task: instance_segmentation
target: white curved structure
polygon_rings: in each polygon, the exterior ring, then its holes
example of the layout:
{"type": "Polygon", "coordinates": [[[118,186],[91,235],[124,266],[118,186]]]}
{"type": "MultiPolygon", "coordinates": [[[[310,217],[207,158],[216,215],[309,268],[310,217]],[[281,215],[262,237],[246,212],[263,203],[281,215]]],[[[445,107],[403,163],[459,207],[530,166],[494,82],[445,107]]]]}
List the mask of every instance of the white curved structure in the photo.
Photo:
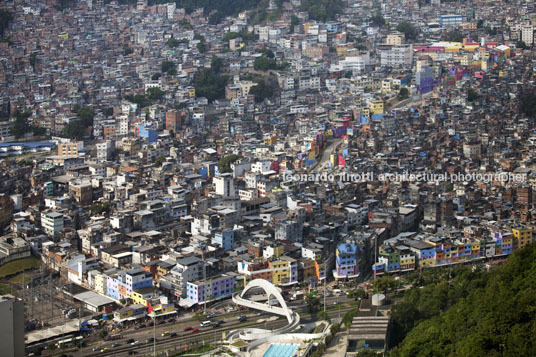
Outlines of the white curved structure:
{"type": "Polygon", "coordinates": [[[288,307],[284,299],[277,288],[274,285],[267,281],[262,279],[254,279],[247,284],[242,292],[232,296],[233,303],[250,308],[268,312],[284,316],[286,316],[289,324],[292,324],[295,319],[295,313],[290,309],[288,307]],[[263,289],[267,296],[268,304],[251,301],[244,298],[245,295],[250,289],[259,288],[263,289]],[[270,303],[272,297],[276,298],[280,305],[281,306],[271,306],[270,303]]]}

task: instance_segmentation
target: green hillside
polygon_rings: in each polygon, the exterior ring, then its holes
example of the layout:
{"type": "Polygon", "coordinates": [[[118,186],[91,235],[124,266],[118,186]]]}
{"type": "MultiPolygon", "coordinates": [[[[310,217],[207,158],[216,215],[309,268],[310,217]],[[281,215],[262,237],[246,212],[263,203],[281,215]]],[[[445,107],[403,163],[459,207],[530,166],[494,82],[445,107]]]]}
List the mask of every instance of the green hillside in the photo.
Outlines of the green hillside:
{"type": "Polygon", "coordinates": [[[422,288],[413,288],[406,293],[402,303],[395,306],[393,310],[393,334],[395,346],[390,355],[403,357],[416,356],[536,356],[536,243],[515,252],[504,265],[488,271],[479,270],[473,271],[468,267],[459,267],[450,272],[446,270],[443,277],[439,276],[435,283],[429,284],[422,288]],[[451,275],[450,281],[447,274],[451,275]]]}

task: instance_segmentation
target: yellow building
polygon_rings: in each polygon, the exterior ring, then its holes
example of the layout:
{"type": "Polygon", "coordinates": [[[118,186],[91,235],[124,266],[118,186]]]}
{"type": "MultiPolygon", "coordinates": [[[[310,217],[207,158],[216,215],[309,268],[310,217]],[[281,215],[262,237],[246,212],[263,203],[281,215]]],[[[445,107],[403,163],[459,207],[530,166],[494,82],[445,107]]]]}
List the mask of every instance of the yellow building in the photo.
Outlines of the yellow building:
{"type": "Polygon", "coordinates": [[[382,81],[382,85],[381,92],[384,93],[391,93],[393,90],[393,82],[392,78],[387,78],[382,81]]]}
{"type": "Polygon", "coordinates": [[[288,281],[290,278],[290,270],[288,262],[284,261],[273,261],[269,263],[272,270],[272,283],[278,285],[276,284],[281,284],[288,281]]]}
{"type": "Polygon", "coordinates": [[[401,256],[400,261],[400,265],[403,266],[411,265],[415,265],[415,256],[409,255],[403,255],[405,256],[401,256]]]}
{"type": "Polygon", "coordinates": [[[147,306],[147,301],[153,297],[154,288],[143,288],[145,289],[140,289],[132,291],[129,297],[135,305],[136,304],[141,304],[139,305],[147,306]]]}
{"type": "Polygon", "coordinates": [[[301,260],[300,261],[301,269],[303,272],[303,279],[304,281],[311,280],[317,280],[317,263],[315,260],[311,259],[303,259],[301,260]]]}
{"type": "Polygon", "coordinates": [[[186,88],[188,91],[188,96],[191,98],[195,97],[196,94],[195,87],[188,87],[186,88]]]}
{"type": "Polygon", "coordinates": [[[524,227],[518,227],[516,228],[512,228],[512,232],[514,240],[517,242],[517,248],[521,248],[526,246],[532,243],[532,236],[533,232],[532,228],[524,227]]]}
{"type": "Polygon", "coordinates": [[[297,261],[290,257],[286,256],[282,256],[280,259],[269,262],[269,267],[272,271],[272,283],[277,285],[278,284],[287,284],[291,282],[297,281],[297,277],[292,275],[293,271],[297,274],[297,261]]]}
{"type": "Polygon", "coordinates": [[[375,101],[371,101],[369,105],[370,112],[372,115],[379,114],[383,114],[384,112],[384,104],[382,100],[373,100],[375,101]]]}

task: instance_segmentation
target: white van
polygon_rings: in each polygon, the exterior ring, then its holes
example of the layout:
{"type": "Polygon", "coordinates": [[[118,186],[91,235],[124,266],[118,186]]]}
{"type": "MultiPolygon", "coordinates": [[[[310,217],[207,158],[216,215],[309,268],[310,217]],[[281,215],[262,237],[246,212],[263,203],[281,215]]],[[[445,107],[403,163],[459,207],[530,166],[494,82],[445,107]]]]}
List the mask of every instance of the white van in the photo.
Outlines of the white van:
{"type": "Polygon", "coordinates": [[[199,325],[202,327],[206,327],[211,325],[211,321],[204,321],[199,325]]]}

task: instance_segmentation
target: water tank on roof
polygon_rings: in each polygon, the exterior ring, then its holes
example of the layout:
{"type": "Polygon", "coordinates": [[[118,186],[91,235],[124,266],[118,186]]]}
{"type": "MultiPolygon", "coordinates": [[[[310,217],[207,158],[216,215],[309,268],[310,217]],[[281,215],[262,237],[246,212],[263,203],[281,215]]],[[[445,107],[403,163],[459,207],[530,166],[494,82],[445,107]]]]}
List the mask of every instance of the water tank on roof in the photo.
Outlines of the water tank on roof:
{"type": "Polygon", "coordinates": [[[384,304],[385,300],[385,295],[383,294],[376,294],[372,296],[372,305],[375,306],[381,306],[384,304]]]}

